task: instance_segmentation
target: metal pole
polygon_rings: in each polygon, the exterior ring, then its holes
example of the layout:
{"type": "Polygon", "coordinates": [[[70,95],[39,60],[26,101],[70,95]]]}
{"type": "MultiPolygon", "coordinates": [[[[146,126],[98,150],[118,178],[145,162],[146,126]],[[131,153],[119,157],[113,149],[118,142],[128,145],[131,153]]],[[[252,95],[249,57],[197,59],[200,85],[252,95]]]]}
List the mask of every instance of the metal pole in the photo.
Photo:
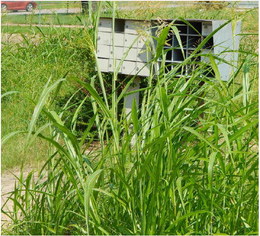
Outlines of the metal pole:
{"type": "MultiPolygon", "coordinates": [[[[130,119],[130,115],[132,110],[132,105],[135,99],[137,107],[138,107],[139,103],[139,92],[136,92],[124,97],[124,106],[127,119],[128,120],[130,119]]],[[[141,89],[140,88],[140,78],[137,77],[133,82],[133,84],[128,88],[127,92],[130,92],[141,89]]]]}
{"type": "MultiPolygon", "coordinates": [[[[130,121],[131,117],[132,107],[135,100],[137,108],[139,107],[139,92],[136,92],[124,97],[124,105],[126,117],[127,121],[130,121]]],[[[127,92],[132,92],[140,89],[140,78],[137,77],[133,82],[133,84],[128,88],[127,92]]],[[[137,139],[136,135],[134,135],[131,140],[131,145],[133,145],[135,144],[137,139]]],[[[132,124],[130,127],[130,131],[132,128],[132,124]]]]}

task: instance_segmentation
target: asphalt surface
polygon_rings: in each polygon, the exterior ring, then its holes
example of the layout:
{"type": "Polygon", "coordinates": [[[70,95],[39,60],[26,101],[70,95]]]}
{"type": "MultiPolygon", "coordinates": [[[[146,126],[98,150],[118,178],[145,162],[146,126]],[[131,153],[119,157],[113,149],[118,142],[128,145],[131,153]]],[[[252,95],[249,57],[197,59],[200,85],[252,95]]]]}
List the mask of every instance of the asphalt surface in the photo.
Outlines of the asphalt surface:
{"type": "MultiPolygon", "coordinates": [[[[32,12],[20,11],[12,12],[14,11],[9,11],[5,14],[10,15],[23,15],[38,14],[42,15],[49,14],[66,14],[81,13],[83,9],[79,8],[60,8],[58,9],[36,9],[33,11],[32,12]]],[[[134,10],[140,8],[137,6],[119,6],[118,9],[121,10],[134,10]]],[[[162,7],[167,7],[171,8],[178,7],[181,5],[179,4],[166,4],[162,7]]],[[[250,5],[245,7],[248,9],[249,8],[253,8],[257,7],[254,5],[250,5]]],[[[186,6],[189,4],[185,3],[185,7],[186,6]]],[[[243,8],[243,5],[240,6],[241,7],[243,8]]],[[[148,7],[151,8],[151,5],[148,7]]],[[[156,4],[155,7],[157,7],[156,4]]],[[[238,7],[239,8],[239,5],[238,7]]]]}
{"type": "Polygon", "coordinates": [[[31,12],[23,11],[12,12],[12,11],[5,13],[8,15],[22,15],[39,14],[43,15],[46,14],[62,14],[75,13],[79,13],[81,12],[81,8],[61,8],[57,9],[35,9],[35,10],[31,12]]]}
{"type": "MultiPolygon", "coordinates": [[[[58,9],[36,9],[31,12],[24,11],[20,11],[12,12],[14,11],[9,11],[5,14],[10,15],[28,15],[33,14],[38,15],[38,14],[42,15],[49,14],[66,14],[81,13],[83,9],[79,8],[60,8],[58,9]]],[[[134,10],[140,8],[137,6],[120,6],[119,5],[118,10],[134,10]]],[[[165,7],[169,7],[174,8],[172,7],[177,7],[180,5],[170,4],[165,4],[164,8],[165,7]]],[[[151,6],[148,7],[151,8],[151,6]]]]}

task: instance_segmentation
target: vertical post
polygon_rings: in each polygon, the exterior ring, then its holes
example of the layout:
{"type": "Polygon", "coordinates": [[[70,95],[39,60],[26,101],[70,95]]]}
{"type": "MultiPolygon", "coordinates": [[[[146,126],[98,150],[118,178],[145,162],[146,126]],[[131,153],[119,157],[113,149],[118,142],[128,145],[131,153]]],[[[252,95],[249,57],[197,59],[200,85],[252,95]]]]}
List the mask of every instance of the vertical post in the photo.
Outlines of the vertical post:
{"type": "Polygon", "coordinates": [[[89,5],[89,1],[81,1],[82,11],[83,15],[84,14],[88,13],[89,5]]]}
{"type": "MultiPolygon", "coordinates": [[[[124,105],[126,116],[127,121],[130,121],[131,117],[132,106],[134,101],[136,102],[136,105],[138,109],[139,103],[139,92],[136,92],[124,97],[124,105]]],[[[127,92],[131,92],[137,90],[139,90],[140,86],[140,78],[136,77],[131,86],[130,85],[127,91],[127,92]]],[[[136,135],[134,135],[131,140],[131,145],[133,146],[136,142],[136,135]]],[[[130,127],[130,132],[132,128],[132,124],[130,127]]]]}
{"type": "MultiPolygon", "coordinates": [[[[131,115],[132,105],[135,99],[137,107],[138,107],[139,103],[139,92],[136,92],[124,97],[124,106],[127,119],[128,120],[129,120],[131,115]]],[[[137,77],[133,82],[133,84],[129,86],[127,92],[131,92],[137,90],[139,90],[140,86],[140,78],[137,77]]]]}

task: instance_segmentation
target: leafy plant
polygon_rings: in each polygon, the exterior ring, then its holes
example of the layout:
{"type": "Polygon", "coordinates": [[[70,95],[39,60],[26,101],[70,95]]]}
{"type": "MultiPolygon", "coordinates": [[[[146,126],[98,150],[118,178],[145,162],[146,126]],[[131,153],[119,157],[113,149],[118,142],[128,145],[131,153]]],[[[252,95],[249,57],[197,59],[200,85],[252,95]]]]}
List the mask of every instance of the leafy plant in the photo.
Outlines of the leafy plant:
{"type": "MultiPolygon", "coordinates": [[[[216,75],[214,79],[207,77],[207,69],[204,63],[195,68],[189,76],[178,77],[178,67],[166,73],[164,61],[165,52],[158,46],[151,65],[161,56],[163,60],[158,75],[151,74],[144,82],[147,86],[142,89],[143,97],[140,110],[133,102],[131,115],[127,116],[124,110],[119,109],[124,97],[128,95],[127,88],[133,81],[134,77],[127,82],[125,88],[119,90],[117,84],[118,70],[114,71],[111,83],[111,99],[107,93],[104,76],[98,69],[97,74],[90,78],[90,82],[75,79],[79,85],[89,93],[78,106],[79,108],[87,101],[92,103],[93,115],[88,121],[82,136],[76,137],[73,128],[81,110],[76,109],[70,122],[65,122],[64,112],[69,109],[71,100],[64,104],[61,112],[55,111],[51,105],[44,103],[44,99],[60,89],[60,84],[67,80],[61,79],[52,84],[46,84],[34,111],[29,127],[28,141],[40,138],[51,144],[50,156],[40,172],[38,179],[31,174],[26,177],[19,176],[17,185],[8,200],[13,202],[13,209],[8,212],[3,209],[4,213],[10,217],[12,224],[9,233],[16,234],[84,234],[91,235],[111,234],[162,234],[257,234],[258,221],[257,216],[258,173],[257,140],[258,114],[257,101],[250,97],[255,95],[251,85],[257,77],[249,73],[249,69],[255,66],[252,62],[257,56],[253,53],[245,53],[245,58],[227,83],[220,80],[219,73],[215,60],[211,57],[211,65],[216,75]],[[93,147],[93,134],[91,130],[95,124],[97,128],[99,144],[93,147]],[[48,122],[39,124],[36,119],[42,115],[48,117],[48,122]],[[241,76],[244,84],[235,84],[241,76]]],[[[163,30],[155,40],[163,43],[165,39],[163,30]]],[[[192,54],[180,67],[194,60],[197,55],[192,54]]],[[[117,10],[113,7],[113,21],[117,10]]]]}

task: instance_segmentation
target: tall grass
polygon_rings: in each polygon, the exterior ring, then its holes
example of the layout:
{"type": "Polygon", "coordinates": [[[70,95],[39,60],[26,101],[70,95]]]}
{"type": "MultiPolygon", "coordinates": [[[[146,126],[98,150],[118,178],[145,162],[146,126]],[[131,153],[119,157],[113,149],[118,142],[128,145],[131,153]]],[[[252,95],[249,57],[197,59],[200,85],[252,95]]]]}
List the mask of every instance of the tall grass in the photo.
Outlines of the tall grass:
{"type": "MultiPolygon", "coordinates": [[[[35,27],[32,34],[26,33],[12,34],[11,38],[16,39],[20,37],[21,41],[12,41],[2,42],[2,81],[1,86],[2,94],[11,91],[17,91],[17,93],[11,94],[2,98],[2,135],[4,136],[15,130],[24,130],[28,126],[31,114],[34,109],[35,103],[39,98],[43,87],[50,77],[53,83],[62,76],[66,76],[67,80],[70,81],[76,76],[83,79],[89,76],[94,70],[92,64],[92,56],[88,44],[90,36],[88,32],[84,29],[63,29],[51,28],[47,30],[35,27]]],[[[35,162],[35,159],[46,160],[46,146],[42,141],[38,140],[34,152],[32,149],[26,150],[24,148],[25,142],[24,135],[20,134],[15,140],[8,141],[2,148],[2,168],[5,169],[14,167],[21,164],[24,160],[27,164],[35,162]]],[[[68,98],[78,89],[76,85],[72,83],[66,82],[60,91],[58,97],[52,104],[58,109],[66,103],[68,98]]],[[[76,106],[71,107],[67,114],[72,110],[76,111],[77,105],[81,103],[80,99],[85,96],[81,91],[73,100],[76,106]]],[[[45,122],[43,116],[39,122],[45,122]]],[[[83,121],[82,115],[78,123],[83,121]]],[[[88,111],[84,114],[88,116],[88,111]]],[[[56,94],[52,94],[52,98],[56,94]]]]}
{"type": "MultiPolygon", "coordinates": [[[[47,83],[35,107],[34,113],[29,125],[28,141],[38,138],[45,140],[52,145],[51,154],[36,179],[31,173],[28,177],[20,176],[14,190],[8,200],[13,202],[13,209],[3,212],[10,217],[12,224],[5,232],[15,234],[116,234],[257,234],[258,228],[257,210],[258,202],[258,168],[257,141],[258,111],[254,93],[251,86],[257,77],[249,72],[257,66],[254,62],[256,54],[244,52],[245,56],[228,83],[220,81],[218,69],[211,60],[216,77],[208,79],[205,65],[201,64],[189,76],[177,77],[177,69],[166,73],[163,62],[159,74],[150,76],[143,81],[147,86],[142,89],[143,99],[139,110],[134,102],[130,116],[126,118],[125,111],[120,109],[124,97],[128,94],[126,89],[132,82],[134,78],[130,78],[124,89],[119,89],[118,70],[114,72],[111,83],[112,90],[111,99],[107,97],[105,79],[100,71],[87,83],[79,79],[75,79],[89,94],[82,100],[82,104],[87,100],[91,101],[94,113],[81,137],[77,137],[72,128],[80,112],[81,103],[69,125],[65,120],[64,112],[70,107],[70,100],[65,104],[61,112],[53,110],[49,103],[43,103],[54,91],[58,91],[66,79],[61,79],[53,83],[47,83]],[[91,129],[95,124],[98,128],[99,145],[91,149],[94,137],[91,129]],[[39,124],[36,119],[42,115],[48,118],[48,122],[39,124]],[[102,86],[102,95],[98,92],[97,84],[102,86]],[[233,85],[242,79],[243,84],[233,85]]],[[[196,55],[192,55],[179,66],[192,62],[196,55]]],[[[157,47],[157,53],[154,58],[163,57],[164,52],[157,47]]],[[[157,41],[162,42],[163,35],[159,35],[157,41]]]]}

